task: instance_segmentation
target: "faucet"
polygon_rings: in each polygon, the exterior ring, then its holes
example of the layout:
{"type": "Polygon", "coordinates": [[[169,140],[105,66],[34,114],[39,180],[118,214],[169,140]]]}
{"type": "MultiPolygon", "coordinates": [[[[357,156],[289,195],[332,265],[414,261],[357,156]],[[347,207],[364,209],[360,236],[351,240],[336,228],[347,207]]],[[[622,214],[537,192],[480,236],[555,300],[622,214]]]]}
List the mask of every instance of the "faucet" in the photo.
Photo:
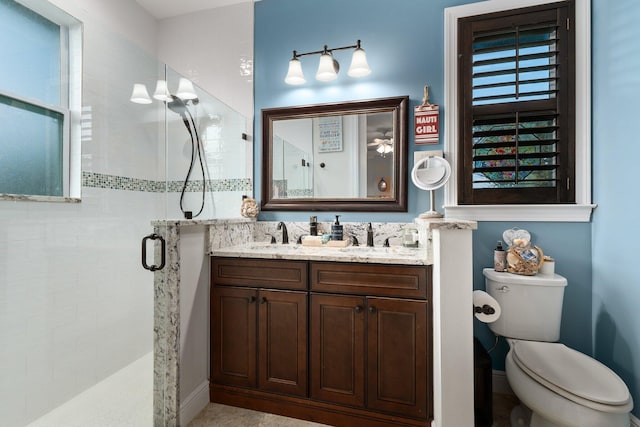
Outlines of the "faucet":
{"type": "Polygon", "coordinates": [[[287,244],[289,243],[288,238],[288,234],[287,229],[285,223],[281,221],[281,222],[278,223],[277,230],[282,230],[282,244],[287,244]]]}
{"type": "Polygon", "coordinates": [[[389,239],[393,237],[394,236],[388,236],[390,237],[386,237],[383,243],[383,247],[390,247],[389,239]]]}
{"type": "Polygon", "coordinates": [[[369,223],[367,230],[367,247],[373,247],[374,245],[374,237],[371,223],[369,223]]]}
{"type": "Polygon", "coordinates": [[[351,242],[353,246],[359,246],[359,242],[356,236],[354,235],[350,235],[351,242]]]}

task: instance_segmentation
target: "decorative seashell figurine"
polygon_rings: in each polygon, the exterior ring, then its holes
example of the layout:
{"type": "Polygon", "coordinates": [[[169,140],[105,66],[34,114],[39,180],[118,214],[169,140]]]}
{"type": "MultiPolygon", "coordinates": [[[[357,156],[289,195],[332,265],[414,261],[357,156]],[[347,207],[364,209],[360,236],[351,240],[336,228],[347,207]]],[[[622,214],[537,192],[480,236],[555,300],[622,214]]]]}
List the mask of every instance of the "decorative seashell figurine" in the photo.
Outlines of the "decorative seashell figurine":
{"type": "Polygon", "coordinates": [[[259,208],[258,210],[258,205],[255,199],[247,197],[243,199],[240,212],[242,217],[251,218],[255,218],[258,214],[259,208]]]}

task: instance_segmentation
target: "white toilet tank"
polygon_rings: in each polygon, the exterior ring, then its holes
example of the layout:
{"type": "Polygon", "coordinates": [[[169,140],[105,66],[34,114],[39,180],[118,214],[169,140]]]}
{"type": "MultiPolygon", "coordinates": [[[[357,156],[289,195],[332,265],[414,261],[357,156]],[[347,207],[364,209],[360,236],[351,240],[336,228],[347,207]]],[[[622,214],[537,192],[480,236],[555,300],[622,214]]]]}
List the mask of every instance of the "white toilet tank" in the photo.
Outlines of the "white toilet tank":
{"type": "Polygon", "coordinates": [[[501,316],[494,322],[489,324],[490,329],[496,334],[505,337],[524,340],[554,342],[559,338],[564,291],[567,284],[567,279],[557,274],[549,275],[524,276],[504,272],[497,272],[490,268],[486,268],[482,271],[485,277],[486,291],[499,303],[501,310],[501,316]]]}

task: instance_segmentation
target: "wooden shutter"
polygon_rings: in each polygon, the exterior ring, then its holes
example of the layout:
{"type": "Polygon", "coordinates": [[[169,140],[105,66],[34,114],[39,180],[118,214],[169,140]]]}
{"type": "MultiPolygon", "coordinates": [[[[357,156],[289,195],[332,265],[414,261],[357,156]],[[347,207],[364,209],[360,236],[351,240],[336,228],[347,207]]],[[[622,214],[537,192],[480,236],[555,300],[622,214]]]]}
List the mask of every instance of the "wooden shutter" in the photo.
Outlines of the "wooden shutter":
{"type": "Polygon", "coordinates": [[[460,170],[459,200],[461,204],[552,203],[565,203],[573,201],[574,150],[573,85],[574,68],[572,59],[573,43],[570,31],[571,1],[467,18],[461,21],[459,37],[462,64],[460,68],[461,106],[460,113],[462,166],[460,170]]]}

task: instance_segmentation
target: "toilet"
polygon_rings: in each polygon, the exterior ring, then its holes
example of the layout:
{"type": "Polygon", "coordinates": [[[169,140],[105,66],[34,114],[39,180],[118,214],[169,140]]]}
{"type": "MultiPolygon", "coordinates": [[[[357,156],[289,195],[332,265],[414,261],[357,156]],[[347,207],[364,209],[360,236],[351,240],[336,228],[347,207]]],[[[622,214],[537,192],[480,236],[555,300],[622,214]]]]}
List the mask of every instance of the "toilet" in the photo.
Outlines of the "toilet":
{"type": "Polygon", "coordinates": [[[511,415],[512,426],[551,427],[629,427],[633,402],[626,384],[609,368],[592,358],[557,342],[559,337],[564,291],[568,280],[557,274],[525,276],[502,272],[498,272],[486,267],[483,271],[487,293],[497,301],[501,310],[500,317],[488,326],[497,335],[505,337],[510,347],[505,363],[507,381],[523,405],[515,408],[511,415]]]}

